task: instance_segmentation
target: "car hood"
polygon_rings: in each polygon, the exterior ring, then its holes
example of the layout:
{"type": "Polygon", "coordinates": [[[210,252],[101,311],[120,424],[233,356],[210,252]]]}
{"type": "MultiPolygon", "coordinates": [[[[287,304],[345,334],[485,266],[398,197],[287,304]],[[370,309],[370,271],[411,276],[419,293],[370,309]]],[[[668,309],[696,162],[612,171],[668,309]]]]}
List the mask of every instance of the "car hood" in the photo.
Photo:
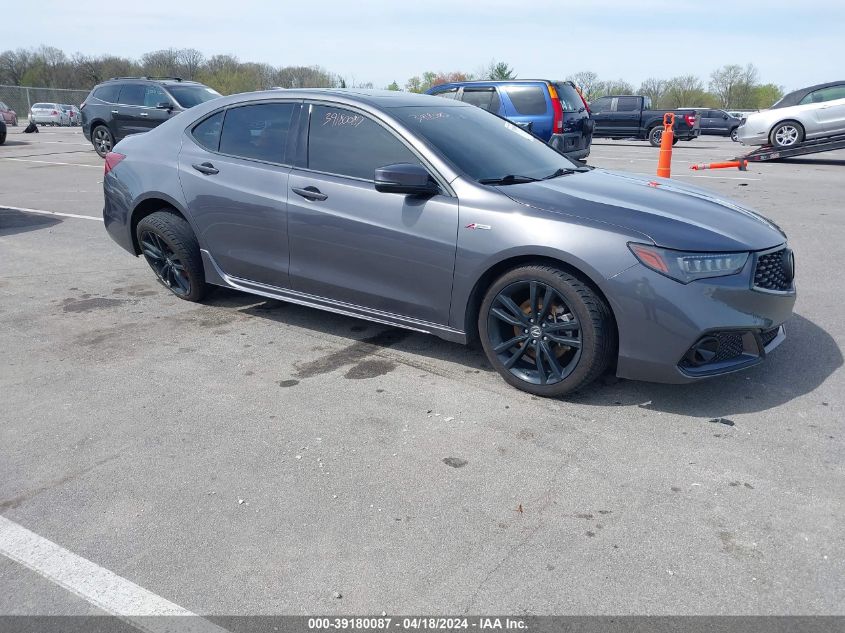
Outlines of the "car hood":
{"type": "Polygon", "coordinates": [[[535,208],[610,224],[646,235],[657,245],[680,250],[701,251],[728,251],[761,250],[783,243],[786,237],[776,224],[745,207],[701,189],[666,179],[655,179],[623,173],[594,169],[588,172],[571,174],[549,180],[499,187],[500,191],[515,201],[535,208]]]}

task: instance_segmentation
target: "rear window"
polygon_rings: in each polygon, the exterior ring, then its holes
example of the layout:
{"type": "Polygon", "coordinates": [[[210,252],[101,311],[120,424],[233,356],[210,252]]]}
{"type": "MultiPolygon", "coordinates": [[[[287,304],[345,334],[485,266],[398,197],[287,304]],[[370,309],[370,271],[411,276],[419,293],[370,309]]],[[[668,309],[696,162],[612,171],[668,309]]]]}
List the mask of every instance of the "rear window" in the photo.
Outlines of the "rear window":
{"type": "Polygon", "coordinates": [[[116,103],[117,101],[120,88],[120,84],[114,84],[110,85],[101,86],[95,89],[93,95],[96,98],[105,102],[112,103],[116,103]]]}
{"type": "Polygon", "coordinates": [[[640,101],[639,97],[635,97],[619,97],[617,100],[617,105],[616,112],[627,112],[638,111],[640,107],[640,101]]]}
{"type": "Polygon", "coordinates": [[[144,105],[145,95],[146,93],[144,84],[124,84],[121,88],[118,98],[118,103],[126,105],[144,105]]]}
{"type": "Polygon", "coordinates": [[[545,92],[544,88],[540,86],[523,86],[514,85],[503,87],[506,93],[510,99],[517,113],[521,115],[538,115],[547,113],[547,106],[545,92]]]}
{"type": "Polygon", "coordinates": [[[52,109],[55,107],[54,104],[44,103],[37,103],[32,106],[32,109],[52,109]]]}
{"type": "Polygon", "coordinates": [[[294,104],[290,103],[265,103],[231,108],[226,113],[219,145],[219,152],[240,157],[278,163],[284,163],[286,145],[294,104]]]}
{"type": "Polygon", "coordinates": [[[564,111],[578,111],[584,108],[583,102],[578,92],[572,85],[564,83],[559,84],[554,84],[562,107],[564,111]]]}

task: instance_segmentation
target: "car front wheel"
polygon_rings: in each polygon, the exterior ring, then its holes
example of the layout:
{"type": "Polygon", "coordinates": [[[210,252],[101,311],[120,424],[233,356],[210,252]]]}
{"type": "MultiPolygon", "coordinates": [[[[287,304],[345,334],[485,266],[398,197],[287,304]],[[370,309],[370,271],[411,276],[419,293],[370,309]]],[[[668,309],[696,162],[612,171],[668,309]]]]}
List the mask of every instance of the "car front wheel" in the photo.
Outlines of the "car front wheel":
{"type": "Polygon", "coordinates": [[[773,128],[770,134],[770,142],[774,147],[783,148],[788,148],[800,144],[804,139],[804,131],[802,126],[798,123],[794,121],[786,121],[779,124],[773,128]]]}
{"type": "Polygon", "coordinates": [[[737,128],[733,128],[730,133],[731,140],[734,142],[738,142],[739,141],[738,136],[738,130],[737,128]]]}
{"type": "Polygon", "coordinates": [[[178,297],[190,301],[200,301],[207,291],[199,245],[188,221],[164,208],[145,217],[138,224],[136,230],[138,244],[145,259],[161,283],[178,297]]]}
{"type": "Polygon", "coordinates": [[[604,301],[585,283],[567,272],[550,266],[534,265],[517,268],[503,275],[489,289],[481,305],[478,326],[482,346],[491,364],[510,385],[539,396],[558,397],[571,393],[593,381],[608,367],[615,349],[616,335],[611,313],[604,301]]]}

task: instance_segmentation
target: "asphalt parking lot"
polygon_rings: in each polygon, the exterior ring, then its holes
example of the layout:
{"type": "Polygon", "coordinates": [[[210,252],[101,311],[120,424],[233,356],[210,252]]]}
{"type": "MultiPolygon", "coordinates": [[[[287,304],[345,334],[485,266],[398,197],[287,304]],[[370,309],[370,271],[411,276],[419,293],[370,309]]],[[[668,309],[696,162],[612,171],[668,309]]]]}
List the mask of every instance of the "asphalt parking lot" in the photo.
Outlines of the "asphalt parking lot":
{"type": "MultiPolygon", "coordinates": [[[[220,289],[203,306],[180,301],[156,283],[150,270],[111,241],[100,222],[102,163],[76,128],[44,129],[36,136],[12,128],[0,157],[0,515],[185,609],[202,614],[428,613],[601,614],[845,614],[845,464],[842,275],[838,268],[845,238],[842,204],[845,152],[694,175],[688,165],[732,158],[743,148],[727,139],[706,138],[677,145],[672,175],[747,203],[782,225],[796,254],[799,297],[784,343],[761,367],[696,385],[672,386],[605,379],[569,400],[543,400],[508,387],[488,366],[482,353],[431,337],[220,289]]],[[[100,609],[8,557],[0,556],[0,614],[92,614],[100,609]]],[[[599,141],[593,146],[590,165],[654,174],[658,151],[644,143],[599,141]]]]}

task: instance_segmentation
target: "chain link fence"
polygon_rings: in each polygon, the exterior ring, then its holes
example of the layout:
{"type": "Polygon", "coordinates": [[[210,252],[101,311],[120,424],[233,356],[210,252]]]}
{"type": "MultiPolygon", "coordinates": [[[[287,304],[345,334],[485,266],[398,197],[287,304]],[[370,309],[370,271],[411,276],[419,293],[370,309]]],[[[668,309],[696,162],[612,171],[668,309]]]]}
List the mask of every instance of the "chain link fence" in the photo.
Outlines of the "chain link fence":
{"type": "Polygon", "coordinates": [[[23,122],[28,119],[31,106],[36,103],[42,102],[63,104],[79,106],[86,97],[90,91],[86,90],[17,86],[0,85],[0,101],[16,112],[19,121],[23,122]]]}

